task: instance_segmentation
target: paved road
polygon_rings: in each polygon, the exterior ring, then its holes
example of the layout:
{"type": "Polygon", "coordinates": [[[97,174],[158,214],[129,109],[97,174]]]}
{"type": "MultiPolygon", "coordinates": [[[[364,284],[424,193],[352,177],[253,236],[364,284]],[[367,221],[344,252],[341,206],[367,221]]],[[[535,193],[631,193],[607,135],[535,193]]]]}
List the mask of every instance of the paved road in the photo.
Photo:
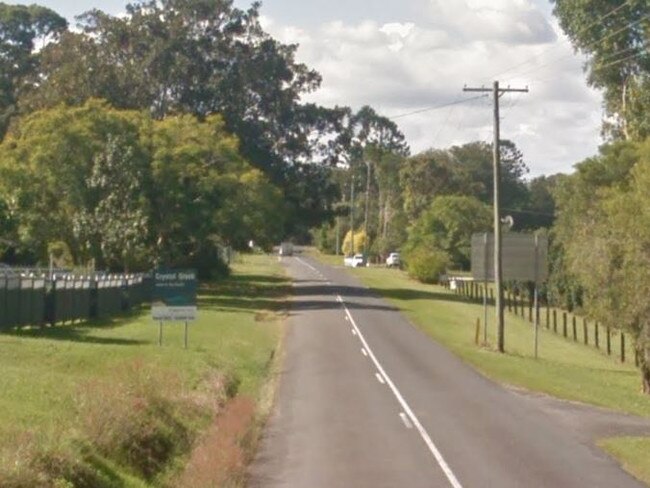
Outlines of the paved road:
{"type": "Polygon", "coordinates": [[[638,488],[644,486],[628,475],[586,438],[530,399],[487,380],[415,328],[398,312],[366,289],[343,270],[318,263],[304,256],[283,259],[294,281],[294,299],[286,345],[286,352],[276,404],[251,471],[251,487],[331,488],[336,487],[497,487],[501,488],[540,487],[638,488]]]}

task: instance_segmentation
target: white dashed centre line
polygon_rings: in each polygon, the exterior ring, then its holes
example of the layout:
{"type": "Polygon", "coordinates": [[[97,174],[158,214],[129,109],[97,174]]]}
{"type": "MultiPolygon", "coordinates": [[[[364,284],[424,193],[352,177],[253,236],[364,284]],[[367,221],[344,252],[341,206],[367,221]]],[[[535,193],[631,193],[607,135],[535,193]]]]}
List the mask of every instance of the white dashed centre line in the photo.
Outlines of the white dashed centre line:
{"type": "Polygon", "coordinates": [[[357,333],[363,345],[362,352],[365,355],[369,355],[375,366],[386,382],[397,400],[403,409],[406,417],[416,429],[434,458],[446,476],[450,484],[454,488],[462,488],[462,486],[429,435],[395,385],[387,374],[369,346],[351,314],[342,297],[338,294],[337,299],[342,305],[346,314],[357,333]]]}
{"type": "Polygon", "coordinates": [[[401,412],[399,415],[402,421],[406,427],[408,429],[412,429],[413,426],[409,420],[407,416],[404,412],[401,412]]]}

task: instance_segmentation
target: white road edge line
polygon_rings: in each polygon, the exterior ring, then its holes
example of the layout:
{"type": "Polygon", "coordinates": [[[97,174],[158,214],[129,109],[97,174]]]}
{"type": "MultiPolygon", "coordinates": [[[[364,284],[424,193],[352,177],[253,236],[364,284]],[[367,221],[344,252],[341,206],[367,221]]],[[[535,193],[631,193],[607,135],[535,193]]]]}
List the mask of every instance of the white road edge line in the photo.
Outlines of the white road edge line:
{"type": "Polygon", "coordinates": [[[426,445],[451,484],[452,488],[462,488],[462,486],[440,452],[399,391],[388,375],[386,373],[369,346],[349,311],[342,297],[338,294],[337,299],[342,305],[353,326],[356,330],[360,339],[376,367],[382,375],[396,398],[404,410],[413,425],[415,426],[426,445]]]}
{"type": "Polygon", "coordinates": [[[368,352],[365,350],[367,349],[361,348],[361,351],[363,355],[367,357],[368,356],[368,352]]]}
{"type": "Polygon", "coordinates": [[[413,427],[407,416],[404,412],[400,412],[399,416],[407,429],[412,429],[413,427]]]}
{"type": "Polygon", "coordinates": [[[385,381],[380,373],[376,373],[376,377],[378,381],[382,384],[385,384],[385,381]]]}
{"type": "Polygon", "coordinates": [[[302,264],[306,266],[317,273],[320,274],[320,271],[313,266],[308,263],[301,258],[300,257],[296,257],[295,259],[302,264]]]}

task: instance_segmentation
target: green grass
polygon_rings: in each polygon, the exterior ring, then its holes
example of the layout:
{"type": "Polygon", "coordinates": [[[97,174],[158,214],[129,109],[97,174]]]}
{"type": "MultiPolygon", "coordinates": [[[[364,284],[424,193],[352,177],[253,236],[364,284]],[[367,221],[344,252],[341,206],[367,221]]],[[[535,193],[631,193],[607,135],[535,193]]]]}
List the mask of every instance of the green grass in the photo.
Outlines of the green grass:
{"type": "Polygon", "coordinates": [[[650,462],[648,459],[650,451],[650,438],[628,437],[614,438],[601,441],[598,444],[610,454],[619,460],[624,468],[638,479],[650,486],[650,462]]]}
{"type": "Polygon", "coordinates": [[[281,313],[288,290],[288,283],[277,261],[267,256],[245,256],[234,267],[234,276],[200,289],[198,320],[189,326],[189,349],[183,349],[183,324],[168,324],[164,326],[164,345],[158,347],[158,325],[151,320],[149,309],[113,321],[18,331],[0,334],[0,453],[15,450],[18,444],[15,439],[51,439],[78,430],[79,402],[93,385],[110,383],[130,365],[145,365],[147,371],[169,377],[169,385],[182,385],[183,390],[192,391],[199,389],[210,375],[217,373],[227,375],[240,394],[258,399],[269,377],[269,366],[279,345],[282,331],[281,313]]]}

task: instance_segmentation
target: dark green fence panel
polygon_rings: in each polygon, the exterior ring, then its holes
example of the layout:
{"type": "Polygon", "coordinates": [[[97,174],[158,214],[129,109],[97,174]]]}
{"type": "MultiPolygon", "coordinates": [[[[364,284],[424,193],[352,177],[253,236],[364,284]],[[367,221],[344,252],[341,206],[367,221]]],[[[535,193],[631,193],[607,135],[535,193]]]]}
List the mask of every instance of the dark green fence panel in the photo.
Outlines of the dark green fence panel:
{"type": "Polygon", "coordinates": [[[45,320],[45,278],[35,278],[33,282],[32,295],[32,304],[30,320],[30,325],[40,326],[44,324],[45,320]]]}
{"type": "Polygon", "coordinates": [[[73,281],[73,320],[77,321],[87,319],[87,314],[84,310],[83,297],[83,283],[82,279],[78,278],[73,281]]]}
{"type": "Polygon", "coordinates": [[[80,306],[81,318],[86,319],[91,318],[91,298],[90,287],[91,283],[90,279],[86,278],[81,283],[81,289],[79,290],[80,296],[80,306]]]}
{"type": "Polygon", "coordinates": [[[150,299],[150,282],[144,276],[128,275],[111,275],[95,278],[66,275],[55,276],[53,280],[43,276],[0,275],[0,329],[31,325],[39,326],[48,323],[53,325],[72,322],[97,317],[110,317],[140,306],[150,299]]]}
{"type": "Polygon", "coordinates": [[[107,279],[102,279],[97,282],[97,317],[105,317],[111,315],[111,292],[110,283],[107,279]]]}
{"type": "Polygon", "coordinates": [[[0,330],[9,328],[8,313],[7,304],[6,300],[7,280],[7,276],[0,276],[0,330]]]}
{"type": "Polygon", "coordinates": [[[18,320],[18,326],[25,326],[30,324],[31,320],[32,294],[34,278],[21,277],[20,294],[18,320]]]}
{"type": "Polygon", "coordinates": [[[19,323],[20,314],[21,284],[21,279],[17,276],[11,276],[7,278],[6,287],[6,296],[7,318],[8,322],[6,327],[16,327],[19,323]]]}
{"type": "Polygon", "coordinates": [[[61,278],[56,278],[52,283],[51,297],[52,307],[52,311],[50,321],[53,325],[57,323],[63,323],[66,319],[66,281],[61,278]]]}

